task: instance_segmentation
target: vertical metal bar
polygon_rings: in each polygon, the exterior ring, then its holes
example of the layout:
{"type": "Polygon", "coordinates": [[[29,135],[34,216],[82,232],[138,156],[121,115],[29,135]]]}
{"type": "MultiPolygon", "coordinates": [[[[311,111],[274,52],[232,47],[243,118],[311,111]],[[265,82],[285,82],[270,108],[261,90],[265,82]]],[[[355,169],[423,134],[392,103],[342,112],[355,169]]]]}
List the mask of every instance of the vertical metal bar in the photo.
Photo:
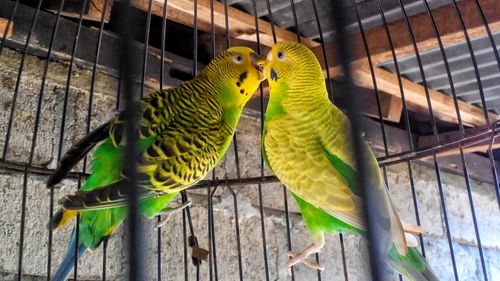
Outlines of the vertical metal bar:
{"type": "Polygon", "coordinates": [[[342,263],[344,276],[344,280],[347,281],[349,280],[348,275],[347,265],[345,255],[345,251],[343,235],[342,233],[339,233],[339,238],[341,249],[342,263]]]}
{"type": "MultiPolygon", "coordinates": [[[[22,74],[24,67],[24,63],[31,37],[35,28],[37,19],[40,11],[43,0],[39,0],[37,6],[35,13],[32,20],[30,30],[27,36],[25,45],[24,45],[22,57],[20,62],[20,66],[13,95],[12,104],[10,110],[8,123],[7,127],[4,147],[3,149],[2,160],[6,160],[6,157],[10,140],[10,138],[16,105],[22,74]]],[[[3,36],[5,37],[6,32],[3,36]]],[[[17,2],[16,5],[17,8],[17,2]]]]}
{"type": "Polygon", "coordinates": [[[164,76],[165,76],[164,72],[165,58],[166,38],[166,34],[167,30],[166,28],[167,18],[168,13],[167,15],[168,0],[164,0],[163,7],[162,25],[161,30],[161,56],[160,77],[160,90],[163,91],[164,87],[164,76]]]}
{"type": "MultiPolygon", "coordinates": [[[[96,44],[95,59],[93,64],[90,89],[89,95],[87,116],[86,125],[86,135],[90,132],[93,102],[96,76],[97,72],[97,66],[99,62],[99,58],[103,32],[104,30],[104,25],[106,12],[108,8],[108,0],[104,0],[103,8],[101,16],[99,29],[98,36],[96,44]]],[[[106,277],[106,258],[107,260],[106,254],[107,240],[106,238],[103,247],[103,259],[102,280],[104,281],[106,277]]],[[[83,163],[82,173],[85,173],[87,165],[87,157],[85,157],[83,163]]]]}
{"type": "MultiPolygon", "coordinates": [[[[80,214],[78,214],[76,218],[74,230],[77,243],[75,245],[75,250],[74,248],[75,256],[73,263],[74,261],[73,278],[75,281],[77,280],[78,272],[78,261],[76,253],[78,252],[78,247],[80,235],[79,231],[80,227],[80,223],[79,225],[80,219],[80,214]]],[[[80,189],[82,181],[82,177],[80,176],[78,176],[77,187],[78,191],[80,189]]]]}
{"type": "MultiPolygon", "coordinates": [[[[439,143],[439,137],[435,118],[429,93],[429,88],[427,84],[426,76],[423,68],[423,64],[420,55],[416,42],[412,26],[411,26],[407,12],[405,7],[402,1],[398,0],[401,9],[408,29],[419,68],[420,74],[424,88],[426,99],[431,120],[431,125],[433,130],[433,134],[436,139],[436,143],[439,143]]],[[[410,160],[407,162],[410,180],[410,187],[412,192],[412,196],[414,207],[417,225],[421,226],[419,211],[417,196],[414,183],[413,176],[411,161],[410,160]]],[[[419,234],[420,246],[423,255],[425,258],[425,247],[423,242],[423,238],[422,234],[419,234]]]]}
{"type": "MultiPolygon", "coordinates": [[[[144,46],[143,62],[142,69],[142,77],[141,86],[140,97],[143,98],[144,94],[144,86],[146,77],[147,69],[147,62],[149,43],[150,28],[151,20],[152,8],[152,4],[153,0],[149,0],[147,15],[145,31],[144,46]]],[[[163,64],[163,61],[160,63],[163,64]]]]}
{"type": "Polygon", "coordinates": [[[218,186],[215,186],[213,191],[211,192],[209,200],[210,209],[209,211],[211,215],[211,222],[210,226],[212,242],[211,244],[212,250],[211,248],[211,253],[213,260],[214,271],[215,279],[217,281],[218,279],[218,275],[217,256],[215,230],[215,222],[213,214],[213,198],[218,186]]]}
{"type": "Polygon", "coordinates": [[[123,0],[120,5],[119,22],[121,38],[120,59],[121,63],[120,68],[120,76],[123,83],[122,87],[123,91],[124,104],[126,148],[124,158],[126,165],[123,170],[124,176],[127,180],[128,194],[128,207],[129,211],[128,222],[128,246],[129,264],[128,279],[132,281],[139,281],[145,280],[143,261],[144,261],[143,246],[143,240],[141,220],[138,210],[138,192],[136,184],[137,178],[137,163],[139,156],[136,145],[138,140],[138,125],[134,114],[137,109],[136,104],[139,97],[134,94],[134,85],[133,78],[137,73],[137,63],[131,54],[133,46],[132,45],[133,35],[135,30],[131,28],[133,20],[133,16],[131,7],[130,0],[123,0]]]}
{"type": "Polygon", "coordinates": [[[380,0],[377,0],[377,4],[381,17],[384,28],[391,50],[391,52],[394,63],[399,85],[402,102],[403,108],[403,112],[405,121],[405,125],[408,137],[410,149],[412,152],[415,149],[412,137],[411,136],[411,129],[409,121],[409,116],[406,104],[405,94],[397,58],[394,45],[392,38],[385,16],[380,0]]]}
{"type": "Polygon", "coordinates": [[[197,11],[198,4],[198,0],[194,0],[193,5],[194,5],[194,9],[193,30],[193,64],[194,62],[193,69],[193,76],[196,76],[198,71],[197,67],[198,59],[198,48],[197,50],[198,44],[198,9],[197,11]]]}
{"type": "Polygon", "coordinates": [[[369,249],[372,280],[376,281],[381,280],[382,275],[380,269],[382,268],[385,252],[376,241],[380,241],[381,234],[373,223],[379,218],[376,206],[374,204],[372,189],[366,188],[367,184],[367,170],[364,163],[366,164],[364,152],[361,148],[363,139],[359,133],[360,125],[360,121],[355,109],[357,97],[351,75],[350,62],[351,55],[349,47],[349,39],[346,28],[347,20],[343,11],[343,1],[333,1],[332,10],[334,24],[337,37],[337,45],[338,49],[337,56],[341,63],[345,81],[346,91],[351,97],[347,104],[348,116],[351,123],[351,136],[353,144],[357,175],[357,180],[356,184],[361,192],[364,203],[363,213],[366,221],[367,231],[367,235],[369,239],[368,249],[369,249]]]}
{"type": "Polygon", "coordinates": [[[108,239],[105,239],[102,246],[103,248],[103,252],[102,269],[102,279],[100,280],[104,281],[106,280],[106,276],[107,260],[107,255],[108,239]]]}
{"type": "Polygon", "coordinates": [[[329,70],[329,65],[326,51],[324,38],[320,20],[318,13],[316,4],[316,0],[311,0],[312,5],[314,14],[316,20],[318,31],[320,38],[323,57],[325,64],[327,80],[328,89],[331,102],[332,100],[333,102],[333,91],[331,78],[329,70]]]}
{"type": "Polygon", "coordinates": [[[451,254],[452,264],[454,275],[456,281],[459,281],[458,273],[457,271],[455,258],[450,229],[449,227],[448,214],[445,199],[445,197],[442,185],[442,181],[440,171],[437,160],[436,154],[434,152],[433,157],[433,158],[435,169],[440,197],[442,210],[443,210],[443,215],[445,223],[446,233],[449,247],[451,254]]]}
{"type": "Polygon", "coordinates": [[[208,249],[209,253],[208,257],[209,275],[209,280],[212,281],[213,279],[213,261],[212,254],[213,256],[212,249],[212,243],[213,239],[211,225],[212,227],[212,214],[213,208],[211,198],[211,186],[207,186],[207,213],[208,219],[207,217],[208,227],[207,226],[208,234],[208,249]]]}
{"type": "MultiPolygon", "coordinates": [[[[28,46],[40,11],[42,0],[39,0],[37,7],[26,41],[24,48],[22,57],[15,88],[10,112],[4,148],[2,159],[5,160],[7,154],[10,136],[16,104],[23,68],[28,46]]],[[[22,278],[22,274],[24,246],[24,235],[26,215],[27,189],[28,171],[25,165],[23,180],[23,185],[21,207],[20,224],[19,243],[18,270],[17,280],[20,281],[22,278]]],[[[18,2],[17,1],[8,23],[6,31],[3,35],[2,44],[0,48],[2,48],[5,41],[7,32],[16,11],[18,2]]]]}
{"type": "Polygon", "coordinates": [[[235,228],[237,243],[238,260],[238,264],[239,280],[243,281],[243,268],[241,250],[240,234],[239,223],[239,216],[238,209],[237,198],[236,194],[232,188],[228,183],[227,186],[233,197],[233,201],[235,218],[235,228]]]}
{"type": "MultiPolygon", "coordinates": [[[[285,186],[282,186],[283,192],[284,201],[285,217],[287,233],[287,249],[288,251],[292,251],[292,244],[291,229],[290,222],[289,209],[288,204],[287,191],[285,186]]],[[[291,276],[291,280],[294,281],[295,279],[295,274],[294,267],[290,267],[291,276]]]]}
{"type": "MultiPolygon", "coordinates": [[[[483,22],[485,28],[497,62],[498,67],[500,73],[500,55],[498,49],[487,20],[480,3],[478,0],[475,0],[476,6],[483,22]]],[[[490,161],[490,165],[492,173],[495,190],[496,195],[499,209],[500,209],[500,187],[496,168],[495,167],[494,156],[491,147],[488,150],[488,156],[490,161]]]]}
{"type": "Polygon", "coordinates": [[[450,0],[454,7],[465,37],[468,49],[472,62],[474,70],[479,91],[480,95],[481,103],[486,124],[489,125],[490,123],[485,99],[484,94],[482,83],[480,76],[479,71],[473,49],[468,32],[466,27],[460,10],[457,5],[456,0],[450,0]]]}
{"type": "Polygon", "coordinates": [[[290,0],[290,3],[292,11],[293,19],[296,31],[297,38],[297,42],[301,43],[301,39],[299,26],[296,13],[296,9],[295,7],[294,0],[290,0]]]}
{"type": "MultiPolygon", "coordinates": [[[[266,236],[263,207],[262,194],[262,186],[259,182],[258,187],[259,204],[260,222],[262,238],[263,255],[264,261],[265,275],[266,281],[270,281],[269,271],[268,258],[266,236]]],[[[260,30],[258,22],[256,4],[256,0],[252,0],[252,7],[254,19],[254,22],[256,30],[257,52],[261,55],[260,36],[260,30]]],[[[261,138],[264,125],[264,96],[262,84],[259,86],[260,92],[260,102],[261,134],[261,138]]],[[[264,161],[263,156],[261,151],[260,168],[260,173],[261,177],[264,177],[264,161]]]]}
{"type": "MultiPolygon", "coordinates": [[[[408,168],[409,172],[410,186],[412,194],[412,198],[415,212],[416,221],[417,225],[421,226],[420,216],[419,211],[417,196],[414,180],[413,175],[413,170],[411,165],[411,161],[408,161],[408,168]]],[[[422,234],[418,234],[419,239],[420,247],[422,254],[422,255],[425,259],[426,255],[425,248],[422,234]]]]}
{"type": "Polygon", "coordinates": [[[269,20],[270,25],[271,23],[271,28],[273,40],[274,43],[278,42],[277,41],[276,33],[273,19],[272,14],[272,10],[270,4],[270,0],[265,0],[266,2],[266,7],[268,12],[269,20]]]}
{"type": "MultiPolygon", "coordinates": [[[[34,129],[32,143],[30,151],[30,157],[28,162],[28,166],[32,165],[34,154],[36,148],[41,111],[42,102],[45,91],[45,85],[48,71],[48,67],[52,50],[61,16],[61,14],[64,4],[65,0],[62,0],[59,8],[57,14],[55,22],[52,31],[46,58],[43,75],[42,76],[41,87],[40,92],[38,97],[34,129]]],[[[52,248],[53,230],[49,228],[48,242],[47,257],[47,281],[50,281],[51,273],[52,252],[52,248]]],[[[54,189],[53,185],[50,189],[49,206],[49,221],[51,221],[53,216],[54,196],[54,189]]]]}
{"type": "MultiPolygon", "coordinates": [[[[390,187],[387,175],[387,166],[385,165],[382,166],[384,182],[386,187],[389,192],[390,188],[390,187]]],[[[397,274],[400,281],[403,281],[401,273],[397,272],[394,272],[397,274]]]]}
{"type": "Polygon", "coordinates": [[[374,70],[374,66],[372,61],[370,52],[366,36],[364,29],[358,9],[357,4],[355,0],[351,0],[360,31],[363,41],[364,48],[367,56],[369,66],[375,93],[377,105],[377,109],[379,116],[380,122],[385,154],[387,157],[389,154],[387,140],[385,127],[385,123],[382,116],[382,112],[380,96],[376,79],[374,70]]]}
{"type": "Polygon", "coordinates": [[[18,271],[17,280],[20,281],[22,280],[22,268],[23,262],[24,232],[25,226],[26,212],[27,190],[27,167],[25,167],[24,173],[23,184],[22,195],[20,223],[20,231],[19,246],[18,267],[18,271]]]}
{"type": "Polygon", "coordinates": [[[182,213],[182,225],[183,241],[184,259],[183,257],[184,263],[184,280],[187,281],[189,280],[188,271],[188,254],[187,247],[188,249],[187,234],[187,230],[186,213],[184,210],[182,213]]]}
{"type": "MultiPolygon", "coordinates": [[[[160,57],[161,55],[160,61],[161,59],[160,68],[160,91],[164,91],[164,80],[165,72],[164,74],[165,62],[166,35],[167,30],[166,29],[167,15],[168,0],[164,0],[163,7],[163,12],[161,30],[161,52],[160,57]]],[[[161,227],[157,227],[157,232],[157,281],[161,281],[162,271],[162,250],[161,227]]],[[[160,223],[162,218],[160,214],[157,218],[157,222],[160,223]]]]}
{"type": "Polygon", "coordinates": [[[484,280],[487,281],[488,279],[486,268],[483,251],[477,219],[475,211],[475,207],[474,202],[472,195],[471,185],[470,178],[466,162],[464,155],[463,147],[464,146],[460,145],[460,151],[463,170],[464,175],[466,184],[468,197],[473,221],[474,229],[476,240],[478,244],[478,249],[480,257],[481,264],[484,280]]]}

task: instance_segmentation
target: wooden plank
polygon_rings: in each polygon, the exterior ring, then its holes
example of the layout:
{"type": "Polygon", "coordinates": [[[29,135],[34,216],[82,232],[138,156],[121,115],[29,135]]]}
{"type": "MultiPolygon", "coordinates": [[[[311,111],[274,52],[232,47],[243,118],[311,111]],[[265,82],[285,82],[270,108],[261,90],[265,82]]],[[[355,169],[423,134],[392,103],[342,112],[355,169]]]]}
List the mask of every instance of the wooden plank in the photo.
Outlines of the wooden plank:
{"type": "MultiPolygon", "coordinates": [[[[459,123],[454,108],[453,98],[440,92],[429,89],[429,95],[431,99],[434,114],[439,120],[455,123],[459,123]]],[[[428,108],[425,93],[425,88],[421,85],[413,82],[405,78],[401,78],[405,96],[406,102],[410,104],[425,108],[428,108]]],[[[394,96],[401,97],[401,93],[397,75],[391,73],[380,68],[375,68],[375,73],[378,89],[394,96]]],[[[483,110],[477,107],[459,100],[458,102],[462,120],[464,125],[473,126],[478,126],[485,125],[483,110]]],[[[358,85],[369,88],[373,86],[372,77],[370,71],[365,67],[352,69],[355,77],[355,81],[358,85]]],[[[498,118],[494,113],[489,113],[490,120],[493,122],[498,118]]]]}
{"type": "MultiPolygon", "coordinates": [[[[101,21],[104,8],[105,0],[89,0],[85,9],[83,16],[84,19],[88,20],[97,21],[101,21]]],[[[79,18],[84,0],[65,0],[64,5],[61,15],[74,18],[79,18]]],[[[46,9],[51,12],[56,13],[59,11],[62,0],[53,0],[48,2],[46,9]]],[[[104,17],[104,22],[107,23],[109,22],[112,7],[113,3],[113,0],[107,0],[107,5],[104,17]]]]}
{"type": "MultiPolygon", "coordinates": [[[[432,10],[432,14],[435,19],[440,35],[442,41],[445,46],[454,44],[465,41],[465,36],[461,26],[456,15],[455,8],[451,4],[432,10]]],[[[419,52],[424,52],[433,49],[440,48],[432,27],[431,20],[427,13],[423,13],[409,17],[419,52]]],[[[374,64],[386,61],[392,60],[391,48],[387,39],[385,28],[382,26],[378,26],[365,31],[371,57],[374,64]]],[[[486,36],[487,34],[474,0],[463,0],[457,3],[461,12],[469,35],[471,39],[486,36]]],[[[410,35],[405,20],[404,19],[388,24],[395,49],[396,55],[399,57],[414,55],[414,51],[410,35]]],[[[496,0],[481,0],[480,2],[490,27],[492,33],[500,32],[500,1],[496,0]]],[[[351,36],[351,44],[353,52],[353,63],[367,63],[367,55],[364,47],[364,43],[360,33],[356,33],[351,36]]],[[[340,73],[339,62],[335,60],[334,50],[335,46],[332,42],[325,45],[327,52],[327,59],[329,63],[331,74],[335,76],[340,73]]],[[[313,49],[322,64],[324,63],[321,46],[313,49]]]]}
{"type": "Polygon", "coordinates": [[[9,19],[1,18],[0,19],[0,38],[4,38],[3,37],[5,34],[7,32],[6,37],[6,38],[10,38],[12,37],[14,22],[10,22],[10,24],[8,30],[7,30],[8,20],[9,19]]]}
{"type": "MultiPolygon", "coordinates": [[[[231,37],[251,41],[257,41],[254,16],[232,7],[228,7],[229,32],[231,37]]],[[[167,4],[168,11],[167,18],[176,22],[189,26],[194,26],[194,0],[169,0],[167,4]]],[[[210,0],[198,0],[197,11],[199,29],[206,32],[211,32],[211,15],[210,0]]],[[[214,15],[214,26],[217,33],[221,34],[225,33],[226,28],[225,19],[225,9],[224,4],[218,1],[214,1],[213,5],[214,15]]],[[[259,33],[259,37],[261,44],[271,47],[274,43],[272,35],[272,26],[269,22],[258,19],[259,33]]],[[[287,40],[297,40],[297,34],[276,26],[275,27],[276,36],[278,41],[287,40]]],[[[163,18],[163,10],[164,0],[152,0],[152,13],[163,18]]],[[[134,7],[144,11],[148,11],[149,0],[132,0],[131,3],[134,7]]],[[[312,40],[302,37],[301,42],[311,48],[321,45],[312,40]]]]}

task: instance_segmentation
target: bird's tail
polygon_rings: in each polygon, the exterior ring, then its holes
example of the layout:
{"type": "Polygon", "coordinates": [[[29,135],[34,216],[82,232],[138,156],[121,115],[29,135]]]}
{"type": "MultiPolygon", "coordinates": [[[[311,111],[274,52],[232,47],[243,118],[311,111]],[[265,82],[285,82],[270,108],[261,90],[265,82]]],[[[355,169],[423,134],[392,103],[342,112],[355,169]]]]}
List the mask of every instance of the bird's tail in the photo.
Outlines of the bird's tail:
{"type": "Polygon", "coordinates": [[[394,246],[392,246],[389,252],[386,260],[393,268],[408,278],[413,281],[439,281],[439,280],[423,256],[419,252],[415,247],[408,247],[407,251],[405,256],[400,255],[394,246]]]}
{"type": "Polygon", "coordinates": [[[85,245],[81,244],[82,243],[78,244],[78,248],[75,253],[75,249],[77,245],[76,233],[74,229],[65,255],[59,267],[54,275],[51,280],[54,281],[65,281],[68,277],[73,268],[75,263],[75,259],[77,260],[89,249],[85,245]]]}

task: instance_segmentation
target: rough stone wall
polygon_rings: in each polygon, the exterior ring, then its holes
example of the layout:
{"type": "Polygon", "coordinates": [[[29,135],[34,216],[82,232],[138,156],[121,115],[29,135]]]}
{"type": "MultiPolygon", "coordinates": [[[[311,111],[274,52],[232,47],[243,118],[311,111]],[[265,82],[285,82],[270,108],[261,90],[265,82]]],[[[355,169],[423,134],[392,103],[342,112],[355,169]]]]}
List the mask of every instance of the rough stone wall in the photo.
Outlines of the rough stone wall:
{"type": "MultiPolygon", "coordinates": [[[[252,186],[230,188],[220,186],[213,197],[218,280],[239,280],[234,196],[237,200],[243,280],[265,280],[265,274],[258,186],[252,186]]],[[[427,258],[441,280],[454,280],[443,214],[434,168],[412,163],[412,171],[419,207],[421,224],[427,231],[423,239],[427,258]]],[[[460,176],[442,173],[442,177],[452,240],[460,280],[482,280],[481,267],[464,178],[460,176]]],[[[24,280],[44,280],[47,270],[48,232],[45,226],[49,217],[49,194],[45,186],[46,177],[29,173],[26,188],[26,211],[23,265],[24,280]]],[[[0,169],[0,280],[14,280],[17,269],[23,181],[24,173],[0,169]]],[[[7,156],[8,160],[25,162],[29,159],[37,101],[45,61],[28,55],[20,84],[7,156]]],[[[68,67],[62,64],[50,63],[43,101],[40,125],[33,164],[54,168],[58,151],[61,122],[68,67]]],[[[283,190],[280,184],[264,184],[261,188],[269,280],[289,280],[286,264],[288,250],[286,216],[284,209],[283,190]]],[[[494,190],[491,185],[472,181],[472,188],[489,280],[500,280],[500,243],[498,237],[500,230],[500,217],[494,190]]],[[[66,124],[64,130],[63,151],[85,134],[91,71],[74,68],[71,77],[66,124]]],[[[181,214],[175,214],[167,225],[161,228],[162,280],[184,280],[184,247],[181,214]]],[[[238,151],[241,177],[260,176],[260,120],[244,115],[238,127],[238,151]]],[[[19,53],[4,49],[0,62],[0,144],[4,143],[20,59],[19,53]]],[[[387,175],[391,196],[403,220],[415,223],[408,164],[402,164],[388,167],[387,175]]],[[[94,93],[91,128],[95,127],[112,115],[116,104],[115,97],[117,82],[115,78],[99,73],[94,93]]],[[[349,280],[368,280],[365,242],[362,237],[346,233],[343,237],[349,280]]],[[[108,280],[125,280],[126,268],[126,251],[123,247],[124,236],[122,227],[108,243],[106,275],[108,280]]],[[[201,247],[208,248],[208,204],[207,189],[191,191],[193,227],[201,247]]],[[[339,235],[331,234],[326,237],[326,245],[319,258],[327,270],[322,274],[323,280],[344,280],[339,235]]],[[[310,244],[310,238],[292,199],[288,195],[292,247],[295,251],[310,244]]],[[[145,266],[150,280],[156,280],[157,232],[152,221],[146,221],[144,229],[146,254],[145,266]]],[[[79,263],[78,272],[79,280],[101,280],[103,248],[84,256],[79,263]]],[[[71,227],[54,232],[52,252],[52,273],[60,262],[70,235],[71,227]]],[[[215,171],[219,179],[237,177],[233,145],[224,160],[215,171]]],[[[295,271],[296,280],[316,280],[316,272],[299,265],[295,271]]],[[[55,200],[75,190],[78,183],[74,179],[63,182],[64,190],[55,190],[55,200]]],[[[209,280],[207,263],[203,263],[200,269],[201,280],[209,280]]],[[[195,271],[188,258],[188,280],[195,280],[195,271]]],[[[388,269],[387,280],[398,280],[396,275],[388,269]]]]}

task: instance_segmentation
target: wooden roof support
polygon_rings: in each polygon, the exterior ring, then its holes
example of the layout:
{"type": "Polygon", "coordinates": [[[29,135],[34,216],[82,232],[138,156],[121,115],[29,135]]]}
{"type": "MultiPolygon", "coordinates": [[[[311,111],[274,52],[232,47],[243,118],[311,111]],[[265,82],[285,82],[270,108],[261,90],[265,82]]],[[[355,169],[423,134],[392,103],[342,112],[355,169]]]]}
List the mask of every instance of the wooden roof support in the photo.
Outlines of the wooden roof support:
{"type": "MultiPolygon", "coordinates": [[[[87,1],[87,7],[88,7],[82,17],[87,20],[97,21],[101,21],[103,9],[104,9],[105,0],[91,0],[87,1]]],[[[82,7],[84,1],[82,0],[65,1],[63,9],[61,13],[64,16],[75,18],[79,18],[82,7]]],[[[46,9],[53,13],[57,13],[62,3],[62,0],[49,0],[46,9]]],[[[111,12],[113,3],[113,0],[107,0],[106,7],[106,12],[104,18],[104,22],[107,23],[109,22],[111,12]]]]}
{"type": "Polygon", "coordinates": [[[6,38],[11,38],[12,36],[14,22],[10,22],[9,29],[7,30],[8,23],[8,19],[2,18],[0,18],[0,39],[3,38],[4,34],[7,33],[6,36],[6,38]]]}
{"type": "MultiPolygon", "coordinates": [[[[443,121],[454,123],[459,123],[454,109],[453,98],[440,92],[428,89],[435,117],[443,121]]],[[[417,106],[428,109],[425,88],[421,85],[401,77],[405,99],[409,107],[413,106],[417,106]]],[[[401,92],[397,75],[389,72],[380,68],[375,68],[375,75],[378,89],[391,95],[401,97],[401,92]]],[[[459,107],[461,114],[462,121],[464,125],[473,126],[480,126],[486,123],[482,109],[462,101],[458,101],[459,107]]],[[[367,66],[354,68],[353,71],[357,84],[365,88],[373,87],[372,76],[367,66]]],[[[494,121],[498,118],[494,113],[489,114],[491,120],[494,121]]]]}
{"type": "MultiPolygon", "coordinates": [[[[251,41],[256,41],[256,29],[254,16],[232,7],[228,6],[229,33],[231,37],[251,41]]],[[[173,21],[189,26],[194,26],[194,0],[168,0],[167,5],[168,11],[167,18],[173,21]]],[[[211,32],[211,13],[210,0],[198,0],[197,10],[198,22],[198,28],[203,31],[207,32],[211,32]]],[[[225,9],[224,4],[218,1],[213,1],[214,19],[214,25],[217,33],[224,34],[226,29],[225,18],[225,9]]],[[[267,46],[272,46],[274,42],[272,34],[272,26],[269,22],[258,19],[260,44],[267,46]]],[[[278,26],[274,26],[277,41],[290,40],[294,41],[297,40],[297,35],[278,26]]],[[[152,13],[163,18],[163,10],[164,0],[152,0],[152,13]]],[[[132,0],[131,4],[135,7],[144,11],[148,11],[149,0],[132,0]]],[[[312,40],[302,37],[301,42],[311,48],[319,46],[320,44],[312,40]]]]}

